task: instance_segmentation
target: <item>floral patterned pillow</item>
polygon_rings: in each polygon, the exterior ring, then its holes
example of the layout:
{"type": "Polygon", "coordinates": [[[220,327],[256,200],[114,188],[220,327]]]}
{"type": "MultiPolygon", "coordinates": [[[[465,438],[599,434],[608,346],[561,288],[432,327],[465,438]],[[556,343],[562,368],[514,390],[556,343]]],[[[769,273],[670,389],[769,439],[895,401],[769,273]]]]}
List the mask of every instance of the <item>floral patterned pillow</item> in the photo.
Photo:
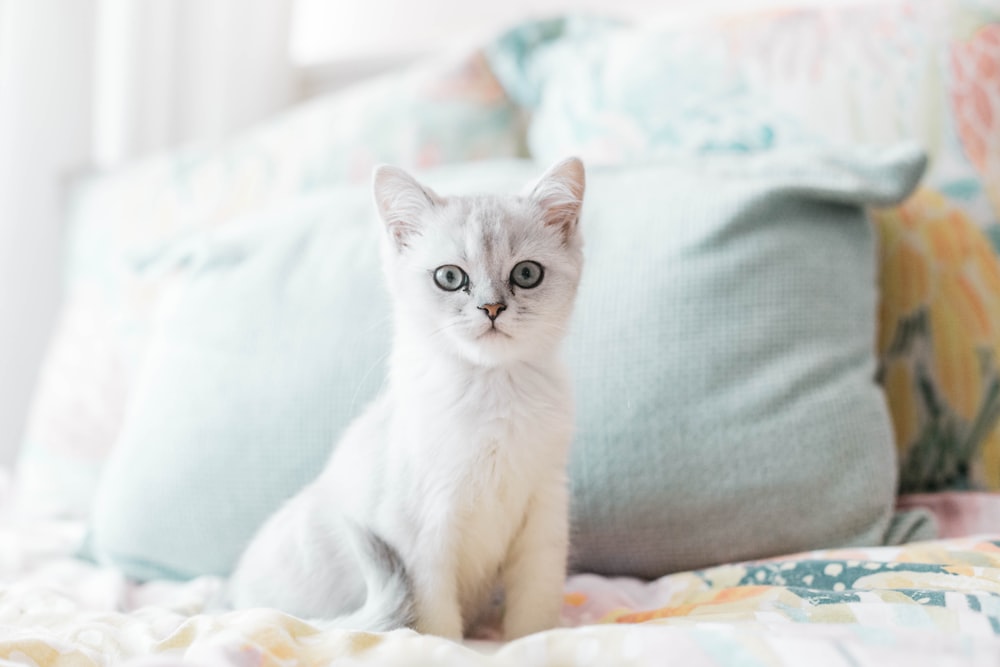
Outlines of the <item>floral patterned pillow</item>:
{"type": "Polygon", "coordinates": [[[136,368],[145,352],[150,318],[168,275],[139,278],[133,264],[147,260],[142,251],[206,228],[227,224],[240,214],[277,205],[296,196],[337,183],[367,181],[375,163],[388,162],[415,168],[477,159],[523,155],[524,135],[521,115],[492,74],[481,52],[424,64],[404,72],[390,74],[304,104],[220,146],[197,146],[154,158],[82,184],[74,194],[70,212],[65,304],[42,371],[18,465],[16,498],[21,509],[38,515],[86,516],[102,467],[116,438],[136,368]]]}
{"type": "Polygon", "coordinates": [[[926,180],[984,227],[1000,220],[1000,6],[983,0],[886,0],[876,3],[860,2],[831,9],[805,8],[728,15],[667,28],[629,28],[604,20],[574,17],[526,24],[502,36],[487,51],[494,69],[513,97],[532,111],[527,140],[533,156],[544,161],[575,152],[592,164],[609,164],[698,153],[761,151],[783,146],[822,143],[866,143],[887,145],[903,141],[919,141],[932,157],[926,180]]]}
{"type": "Polygon", "coordinates": [[[962,210],[939,193],[925,187],[899,207],[874,211],[873,215],[880,238],[880,275],[881,295],[878,349],[880,358],[879,376],[885,387],[893,419],[900,460],[900,492],[911,492],[977,488],[1000,490],[1000,429],[996,428],[1000,410],[1000,263],[990,241],[962,210]]]}

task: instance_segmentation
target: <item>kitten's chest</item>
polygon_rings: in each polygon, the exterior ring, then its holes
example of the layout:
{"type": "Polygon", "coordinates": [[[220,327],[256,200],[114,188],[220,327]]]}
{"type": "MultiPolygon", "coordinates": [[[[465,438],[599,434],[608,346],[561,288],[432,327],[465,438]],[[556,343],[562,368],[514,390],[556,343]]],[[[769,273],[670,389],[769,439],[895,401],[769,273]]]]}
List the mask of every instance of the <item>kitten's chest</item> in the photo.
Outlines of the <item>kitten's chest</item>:
{"type": "MultiPolygon", "coordinates": [[[[503,371],[487,372],[464,378],[437,378],[437,382],[425,383],[418,399],[407,403],[405,420],[397,424],[399,440],[411,443],[406,453],[414,504],[431,510],[434,515],[451,517],[451,521],[463,524],[459,532],[475,534],[476,526],[492,526],[499,542],[505,541],[522,520],[526,506],[537,487],[565,467],[572,422],[572,411],[568,385],[559,374],[527,370],[519,373],[503,371]]],[[[475,536],[474,541],[486,540],[475,536]]]]}
{"type": "Polygon", "coordinates": [[[541,471],[564,462],[572,415],[568,389],[555,379],[526,373],[497,373],[474,379],[452,398],[453,413],[441,415],[441,420],[435,427],[442,442],[446,442],[457,468],[456,474],[464,480],[470,493],[495,494],[501,498],[517,496],[514,487],[531,484],[541,471]]]}
{"type": "Polygon", "coordinates": [[[419,418],[424,441],[432,444],[433,454],[423,459],[424,479],[428,486],[420,491],[430,497],[438,496],[456,518],[468,517],[474,523],[493,525],[500,536],[507,532],[508,524],[520,523],[526,505],[537,486],[553,472],[565,466],[572,416],[568,390],[556,379],[530,374],[497,373],[478,376],[458,386],[460,390],[446,392],[437,410],[429,410],[419,418]]]}
{"type": "Polygon", "coordinates": [[[541,418],[512,404],[484,406],[476,412],[469,412],[452,422],[453,428],[441,439],[447,442],[447,451],[440,461],[446,477],[437,481],[442,485],[441,490],[456,516],[473,515],[479,520],[499,526],[523,512],[523,508],[537,483],[542,470],[555,464],[553,448],[558,446],[548,424],[541,418]]]}
{"type": "Polygon", "coordinates": [[[480,461],[506,462],[516,466],[521,458],[546,454],[538,446],[559,439],[567,433],[572,421],[572,405],[568,381],[559,366],[542,370],[531,367],[483,370],[471,374],[430,373],[411,389],[410,400],[404,401],[406,416],[402,425],[418,449],[428,447],[445,460],[463,466],[477,467],[480,461]]]}

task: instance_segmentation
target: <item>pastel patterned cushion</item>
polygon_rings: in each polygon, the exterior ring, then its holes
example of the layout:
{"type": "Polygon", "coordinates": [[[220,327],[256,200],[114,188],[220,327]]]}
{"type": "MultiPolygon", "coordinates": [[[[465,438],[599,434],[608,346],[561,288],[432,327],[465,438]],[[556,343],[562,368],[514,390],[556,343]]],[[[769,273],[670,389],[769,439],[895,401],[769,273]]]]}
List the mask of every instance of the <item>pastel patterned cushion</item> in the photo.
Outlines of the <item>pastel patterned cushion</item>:
{"type": "MultiPolygon", "coordinates": [[[[653,577],[672,571],[825,546],[894,543],[927,532],[918,515],[893,518],[897,465],[889,415],[875,376],[876,291],[875,238],[861,205],[897,202],[915,185],[924,164],[920,151],[902,148],[891,151],[777,151],[764,155],[690,159],[664,164],[590,170],[583,214],[586,265],[567,347],[578,408],[571,466],[573,566],[580,571],[653,577]]],[[[140,578],[226,573],[260,522],[318,472],[338,435],[381,385],[390,331],[377,258],[378,225],[368,187],[335,189],[256,218],[264,227],[173,245],[162,256],[183,266],[169,298],[163,302],[152,342],[100,489],[91,526],[91,544],[98,559],[140,578]]],[[[516,191],[540,172],[536,163],[484,163],[437,170],[422,179],[440,192],[516,191]]]]}
{"type": "Polygon", "coordinates": [[[575,152],[592,164],[609,164],[698,153],[760,151],[788,145],[920,142],[931,156],[926,182],[944,193],[981,226],[997,223],[1000,216],[1000,6],[981,0],[885,0],[820,8],[806,8],[727,14],[720,18],[664,27],[631,28],[596,19],[571,18],[524,24],[501,37],[487,50],[493,67],[513,97],[532,111],[528,137],[531,154],[542,162],[575,152]]]}
{"type": "Polygon", "coordinates": [[[1000,411],[1000,263],[989,240],[967,215],[939,193],[924,187],[899,207],[875,210],[874,217],[880,238],[880,375],[890,403],[901,464],[900,490],[904,492],[978,488],[1000,490],[1000,430],[996,429],[1000,411]]]}
{"type": "Polygon", "coordinates": [[[90,180],[75,190],[70,213],[64,308],[42,372],[18,466],[18,505],[24,510],[43,515],[86,516],[105,459],[117,436],[136,370],[145,353],[150,319],[168,275],[146,275],[137,280],[130,265],[143,259],[144,250],[196,231],[228,224],[239,216],[336,183],[367,181],[374,165],[382,161],[413,167],[521,154],[524,141],[520,115],[489,70],[479,52],[424,64],[310,101],[222,145],[195,146],[90,180]]]}
{"type": "Polygon", "coordinates": [[[613,164],[696,154],[763,152],[790,146],[860,142],[879,144],[912,139],[928,149],[930,160],[923,193],[899,211],[879,214],[883,242],[899,236],[885,226],[905,218],[910,243],[883,249],[882,363],[902,457],[901,488],[909,492],[971,487],[1000,489],[1000,399],[992,382],[996,366],[992,351],[1000,346],[1000,330],[992,324],[996,287],[977,279],[939,277],[955,271],[992,272],[992,255],[978,251],[975,260],[938,253],[924,232],[962,239],[961,249],[985,247],[973,226],[995,233],[1000,225],[1000,6],[981,0],[889,0],[840,6],[738,14],[681,27],[637,29],[577,18],[527,24],[503,36],[489,51],[494,68],[513,96],[534,112],[528,134],[531,152],[542,159],[573,152],[594,163],[613,164]]]}

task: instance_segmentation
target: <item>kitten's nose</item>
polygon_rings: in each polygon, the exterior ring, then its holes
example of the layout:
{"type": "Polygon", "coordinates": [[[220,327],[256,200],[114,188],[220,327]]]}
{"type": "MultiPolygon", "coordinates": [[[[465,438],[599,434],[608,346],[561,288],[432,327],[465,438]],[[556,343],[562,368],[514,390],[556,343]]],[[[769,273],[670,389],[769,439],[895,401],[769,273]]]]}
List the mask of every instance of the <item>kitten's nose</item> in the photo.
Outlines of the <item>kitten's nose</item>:
{"type": "Polygon", "coordinates": [[[502,311],[506,310],[506,305],[502,303],[494,303],[490,304],[485,304],[478,307],[479,309],[484,311],[489,319],[493,321],[497,318],[502,311]]]}

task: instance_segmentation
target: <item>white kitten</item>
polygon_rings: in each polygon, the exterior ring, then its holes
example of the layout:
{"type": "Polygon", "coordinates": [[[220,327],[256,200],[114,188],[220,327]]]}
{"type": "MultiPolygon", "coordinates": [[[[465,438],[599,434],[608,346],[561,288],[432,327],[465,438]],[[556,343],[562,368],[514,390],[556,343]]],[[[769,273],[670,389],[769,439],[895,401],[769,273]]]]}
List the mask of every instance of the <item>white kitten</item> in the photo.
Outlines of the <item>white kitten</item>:
{"type": "Polygon", "coordinates": [[[559,618],[568,546],[566,467],[573,420],[570,382],[557,354],[569,320],[583,264],[578,220],[584,189],[584,165],[573,157],[553,166],[525,196],[440,197],[398,168],[380,167],[374,174],[375,201],[386,228],[383,262],[394,307],[395,332],[387,389],[348,429],[319,478],[282,507],[260,530],[242,557],[230,583],[230,600],[239,607],[267,604],[304,617],[332,619],[335,626],[372,630],[411,626],[420,631],[458,639],[484,608],[498,583],[505,589],[504,637],[510,639],[553,627],[559,618]]]}

